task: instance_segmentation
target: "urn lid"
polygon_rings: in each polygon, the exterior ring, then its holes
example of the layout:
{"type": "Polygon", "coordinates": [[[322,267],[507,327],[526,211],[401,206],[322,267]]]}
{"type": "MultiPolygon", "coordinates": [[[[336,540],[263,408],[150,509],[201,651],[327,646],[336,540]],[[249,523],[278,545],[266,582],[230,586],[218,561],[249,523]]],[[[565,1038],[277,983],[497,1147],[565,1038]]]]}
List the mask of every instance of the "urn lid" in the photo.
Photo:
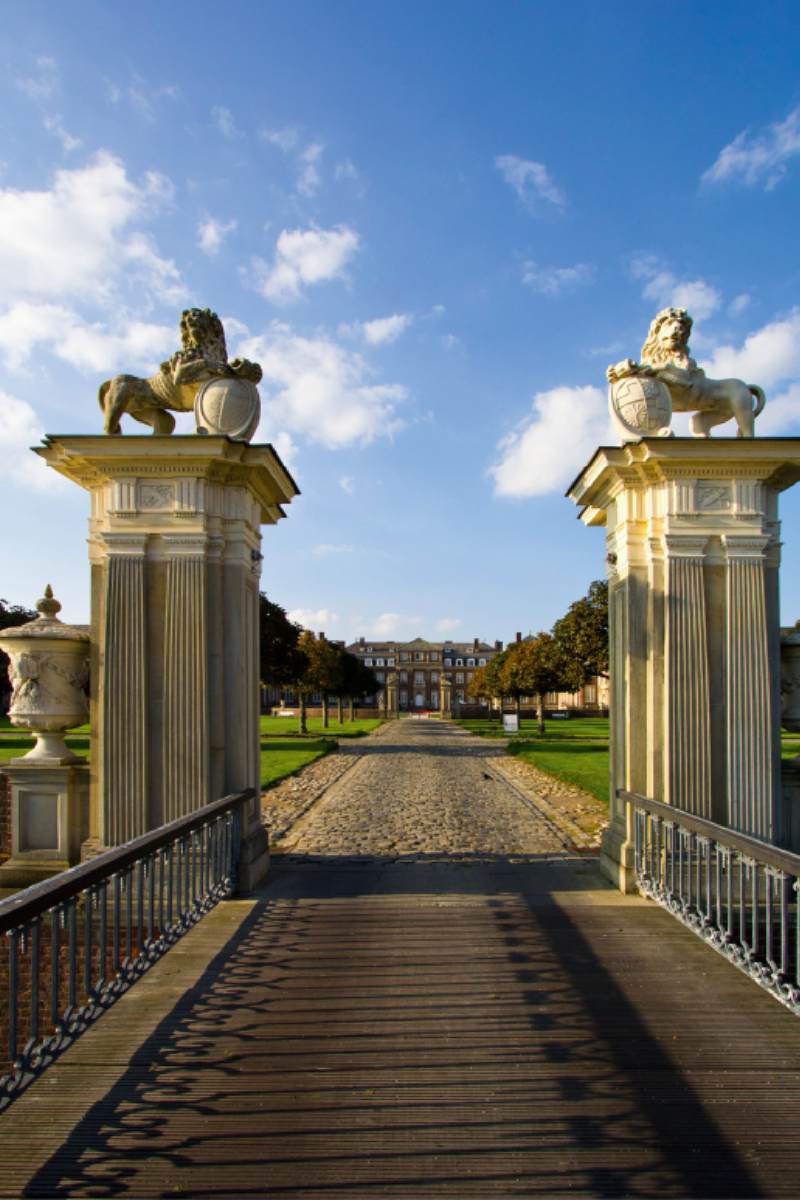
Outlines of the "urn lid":
{"type": "Polygon", "coordinates": [[[36,620],[20,626],[7,628],[0,633],[0,642],[16,639],[46,638],[90,643],[90,635],[82,629],[68,625],[60,621],[56,615],[62,608],[61,604],[54,598],[51,586],[47,584],[44,597],[37,602],[35,606],[40,615],[36,620]]]}

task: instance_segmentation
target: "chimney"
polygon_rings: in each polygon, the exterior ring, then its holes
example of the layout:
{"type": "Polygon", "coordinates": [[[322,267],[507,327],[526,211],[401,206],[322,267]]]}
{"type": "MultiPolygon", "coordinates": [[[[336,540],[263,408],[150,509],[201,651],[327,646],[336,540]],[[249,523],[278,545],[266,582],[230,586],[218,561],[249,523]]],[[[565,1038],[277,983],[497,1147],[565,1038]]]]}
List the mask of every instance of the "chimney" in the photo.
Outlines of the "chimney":
{"type": "Polygon", "coordinates": [[[503,642],[499,640],[495,640],[495,650],[498,651],[502,651],[503,647],[503,642]]]}
{"type": "Polygon", "coordinates": [[[516,643],[520,643],[522,639],[522,635],[521,632],[517,632],[516,635],[516,643]]]}
{"type": "Polygon", "coordinates": [[[359,640],[360,645],[363,646],[365,645],[365,637],[361,637],[359,640]]]}
{"type": "Polygon", "coordinates": [[[325,636],[324,632],[320,631],[318,635],[318,640],[325,640],[325,636]]]}
{"type": "Polygon", "coordinates": [[[474,640],[473,647],[474,645],[474,650],[477,651],[479,647],[479,638],[475,638],[474,640]]]}

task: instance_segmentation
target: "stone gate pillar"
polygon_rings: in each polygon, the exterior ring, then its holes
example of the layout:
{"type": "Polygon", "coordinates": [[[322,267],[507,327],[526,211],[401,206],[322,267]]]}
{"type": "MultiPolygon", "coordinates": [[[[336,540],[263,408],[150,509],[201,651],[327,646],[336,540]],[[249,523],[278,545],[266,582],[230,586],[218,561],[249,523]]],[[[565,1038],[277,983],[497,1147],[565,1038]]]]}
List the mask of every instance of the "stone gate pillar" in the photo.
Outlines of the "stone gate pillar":
{"type": "Polygon", "coordinates": [[[617,789],[643,794],[780,846],[789,842],[788,816],[782,809],[780,743],[779,493],[800,480],[800,439],[645,438],[618,448],[600,448],[569,491],[587,525],[605,526],[608,557],[611,701],[611,813],[601,852],[602,872],[625,891],[633,888],[633,843],[630,807],[616,796],[617,789]]]}
{"type": "MultiPolygon", "coordinates": [[[[92,755],[90,801],[90,840],[95,849],[114,846],[233,792],[260,785],[259,688],[259,598],[261,525],[275,524],[298,489],[273,449],[217,436],[185,436],[77,436],[50,438],[37,450],[51,467],[91,492],[89,552],[92,571],[92,755]]],[[[247,888],[263,874],[268,864],[267,837],[261,826],[258,800],[249,804],[241,860],[242,883],[247,888]]]]}

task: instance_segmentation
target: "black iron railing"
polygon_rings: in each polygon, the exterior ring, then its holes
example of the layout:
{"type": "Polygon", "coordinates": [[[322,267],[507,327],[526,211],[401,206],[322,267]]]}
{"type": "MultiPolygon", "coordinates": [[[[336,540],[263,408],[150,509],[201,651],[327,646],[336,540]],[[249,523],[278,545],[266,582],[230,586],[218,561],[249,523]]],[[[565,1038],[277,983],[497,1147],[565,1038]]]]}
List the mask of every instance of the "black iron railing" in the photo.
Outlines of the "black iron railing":
{"type": "Polygon", "coordinates": [[[633,806],[635,815],[635,870],[640,892],[653,899],[800,1017],[800,924],[798,902],[800,887],[800,856],[640,795],[622,791],[617,794],[633,806]]]}
{"type": "Polygon", "coordinates": [[[254,795],[252,789],[227,797],[0,902],[0,962],[0,1073],[0,1111],[111,1005],[220,900],[230,895],[236,888],[242,806],[254,795]]]}

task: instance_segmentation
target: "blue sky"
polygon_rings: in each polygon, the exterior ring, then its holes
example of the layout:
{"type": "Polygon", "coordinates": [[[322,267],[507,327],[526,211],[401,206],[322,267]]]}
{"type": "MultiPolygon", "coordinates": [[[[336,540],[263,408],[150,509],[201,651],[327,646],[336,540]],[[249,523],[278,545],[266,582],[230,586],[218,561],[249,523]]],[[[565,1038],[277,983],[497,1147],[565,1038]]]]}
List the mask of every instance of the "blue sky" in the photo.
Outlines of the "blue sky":
{"type": "MultiPolygon", "coordinates": [[[[0,424],[4,529],[0,596],[31,605],[51,581],[68,620],[88,620],[87,495],[44,469],[27,448],[45,432],[100,432],[97,385],[119,371],[146,373],[178,347],[178,313],[190,303],[211,307],[225,320],[229,348],[263,364],[261,439],[276,444],[302,489],[285,522],[265,531],[263,588],[306,624],[331,636],[498,638],[547,627],[603,572],[602,534],[582,527],[564,489],[600,442],[609,442],[605,374],[607,363],[638,354],[651,318],[667,303],[685,304],[696,320],[692,352],[709,371],[763,385],[769,398],[758,431],[800,435],[800,23],[790,3],[501,3],[321,0],[104,3],[5,0],[0,38],[0,424]]],[[[800,496],[784,495],[783,620],[800,617],[800,496]]]]}

